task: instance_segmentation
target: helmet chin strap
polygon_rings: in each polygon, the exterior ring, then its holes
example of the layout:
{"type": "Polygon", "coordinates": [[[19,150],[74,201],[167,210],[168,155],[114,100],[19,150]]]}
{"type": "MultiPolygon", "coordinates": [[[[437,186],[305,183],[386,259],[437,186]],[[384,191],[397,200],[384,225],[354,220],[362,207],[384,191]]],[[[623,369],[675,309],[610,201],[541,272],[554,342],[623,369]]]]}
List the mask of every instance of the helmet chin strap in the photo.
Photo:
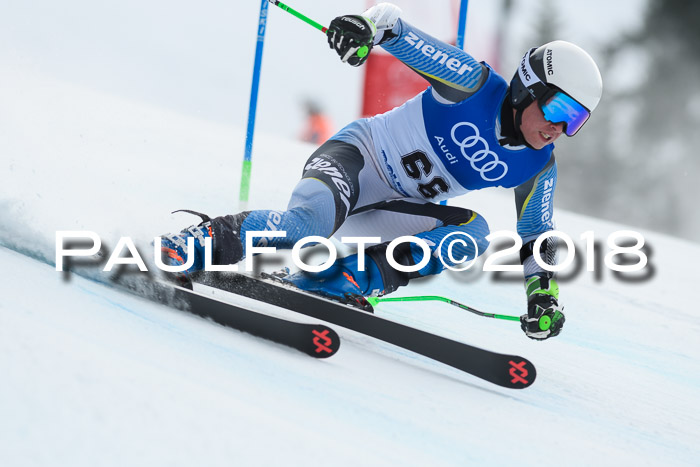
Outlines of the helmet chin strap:
{"type": "Polygon", "coordinates": [[[535,150],[525,139],[521,131],[522,119],[525,106],[519,106],[515,109],[510,100],[507,96],[502,103],[500,115],[501,125],[501,137],[498,142],[502,145],[519,146],[525,146],[535,150]]]}
{"type": "Polygon", "coordinates": [[[516,109],[514,119],[516,138],[526,146],[532,149],[536,149],[530,145],[525,138],[521,130],[522,121],[522,117],[525,110],[521,107],[516,109]]]}
{"type": "Polygon", "coordinates": [[[514,120],[515,125],[515,129],[517,136],[524,140],[522,133],[520,129],[522,122],[523,109],[522,108],[518,108],[515,113],[514,120]]]}

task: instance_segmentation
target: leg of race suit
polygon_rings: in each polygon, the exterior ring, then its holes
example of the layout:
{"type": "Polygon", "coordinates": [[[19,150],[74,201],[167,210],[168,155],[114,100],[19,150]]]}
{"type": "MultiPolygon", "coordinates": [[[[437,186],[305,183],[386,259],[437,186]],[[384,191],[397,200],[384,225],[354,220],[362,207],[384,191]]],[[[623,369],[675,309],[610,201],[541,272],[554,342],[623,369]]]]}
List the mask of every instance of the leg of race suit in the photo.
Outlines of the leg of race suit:
{"type": "MultiPolygon", "coordinates": [[[[366,249],[365,270],[361,271],[358,266],[358,255],[354,254],[340,259],[330,268],[320,273],[296,273],[286,279],[303,289],[342,299],[348,294],[371,295],[391,293],[411,279],[439,273],[445,268],[444,262],[452,267],[456,264],[449,255],[460,264],[464,258],[471,260],[484,252],[490,243],[485,238],[489,233],[489,228],[484,218],[471,210],[422,202],[411,202],[403,200],[394,200],[368,206],[357,211],[365,210],[369,216],[364,223],[369,235],[388,237],[375,230],[369,230],[370,225],[377,225],[380,217],[390,218],[384,229],[394,237],[398,236],[396,229],[405,228],[401,235],[412,235],[424,241],[429,247],[431,252],[428,263],[418,271],[410,273],[398,271],[391,266],[387,258],[389,240],[366,249]],[[422,224],[433,226],[431,230],[415,232],[409,229],[422,224]]],[[[403,243],[393,250],[394,259],[399,265],[412,266],[419,263],[423,257],[423,248],[413,243],[403,243]]]]}
{"type": "Polygon", "coordinates": [[[204,237],[211,236],[213,251],[212,258],[213,264],[233,264],[246,257],[246,237],[248,232],[257,231],[261,232],[286,231],[286,237],[259,237],[252,242],[256,246],[268,246],[283,249],[292,248],[297,241],[311,235],[330,237],[344,221],[357,202],[359,195],[359,174],[364,166],[364,159],[356,147],[347,143],[332,140],[325,143],[314,152],[305,165],[302,178],[295,188],[286,211],[264,210],[249,211],[210,219],[204,215],[202,224],[184,230],[179,234],[164,238],[163,246],[174,251],[171,258],[184,262],[187,256],[186,239],[190,236],[195,237],[195,263],[187,272],[203,269],[203,257],[204,237]]]}
{"type": "Polygon", "coordinates": [[[245,256],[245,236],[248,231],[286,231],[286,238],[262,238],[253,244],[289,249],[300,239],[313,235],[329,238],[344,221],[357,202],[359,195],[359,173],[364,166],[364,159],[355,146],[343,142],[331,140],[322,145],[308,160],[304,168],[302,179],[295,188],[285,212],[264,210],[250,212],[242,223],[240,236],[244,247],[243,256],[245,256]]]}
{"type": "MultiPolygon", "coordinates": [[[[486,220],[479,214],[468,209],[438,205],[431,205],[429,209],[439,219],[439,226],[431,230],[412,235],[422,240],[429,246],[430,254],[427,264],[417,271],[408,273],[397,270],[390,265],[387,258],[387,247],[390,241],[368,248],[366,253],[375,260],[381,273],[385,293],[393,292],[400,286],[407,284],[410,279],[441,273],[448,266],[457,266],[467,261],[471,261],[485,252],[490,244],[486,238],[490,232],[486,220]]],[[[405,266],[413,266],[421,262],[424,256],[422,248],[414,243],[402,243],[393,250],[393,259],[399,264],[405,266]]],[[[404,209],[408,206],[399,206],[400,202],[393,202],[394,208],[404,209]]],[[[416,210],[411,205],[409,210],[416,210]]]]}

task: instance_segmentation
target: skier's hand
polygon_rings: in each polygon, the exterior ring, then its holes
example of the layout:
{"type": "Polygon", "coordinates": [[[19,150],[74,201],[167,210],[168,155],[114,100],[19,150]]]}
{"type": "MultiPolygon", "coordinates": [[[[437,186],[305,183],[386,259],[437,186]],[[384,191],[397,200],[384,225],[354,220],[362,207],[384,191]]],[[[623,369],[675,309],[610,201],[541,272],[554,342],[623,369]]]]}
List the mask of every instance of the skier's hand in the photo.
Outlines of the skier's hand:
{"type": "Polygon", "coordinates": [[[558,302],[558,286],[555,280],[544,277],[533,277],[528,280],[526,285],[528,293],[528,313],[520,317],[521,327],[525,334],[532,339],[539,340],[544,340],[550,337],[554,337],[560,333],[565,321],[565,317],[558,302]]]}
{"type": "Polygon", "coordinates": [[[344,15],[336,18],[332,21],[327,31],[327,37],[329,46],[337,52],[340,57],[342,62],[346,62],[355,67],[363,64],[366,60],[373,45],[374,37],[376,33],[376,27],[370,20],[362,16],[356,15],[344,15]]]}

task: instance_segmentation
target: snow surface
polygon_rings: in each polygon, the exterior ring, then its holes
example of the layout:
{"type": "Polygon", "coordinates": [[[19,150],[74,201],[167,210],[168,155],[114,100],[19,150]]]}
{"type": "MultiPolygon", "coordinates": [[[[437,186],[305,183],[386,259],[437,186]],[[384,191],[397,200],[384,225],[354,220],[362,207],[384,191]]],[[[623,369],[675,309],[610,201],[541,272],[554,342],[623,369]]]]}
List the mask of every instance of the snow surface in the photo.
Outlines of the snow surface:
{"type": "MultiPolygon", "coordinates": [[[[543,343],[527,340],[516,323],[481,318],[442,304],[379,305],[377,312],[390,319],[493,350],[524,355],[537,365],[538,381],[522,392],[500,388],[425,358],[337,327],[343,341],[339,354],[322,362],[272,343],[122,293],[76,275],[67,277],[53,269],[55,230],[94,230],[111,246],[122,235],[142,242],[195,221],[189,215],[168,213],[186,207],[218,215],[236,211],[242,130],[15,69],[2,76],[11,86],[0,87],[0,146],[2,150],[0,209],[0,262],[5,272],[0,303],[0,466],[239,465],[698,465],[700,413],[697,406],[700,383],[699,348],[700,321],[695,304],[700,246],[650,232],[642,232],[652,249],[653,278],[636,283],[622,282],[605,269],[599,282],[593,273],[582,272],[561,287],[568,320],[561,336],[543,343]],[[40,262],[11,250],[19,250],[45,261],[40,262]]],[[[283,208],[312,147],[263,133],[256,136],[251,207],[283,208]]],[[[525,306],[522,281],[496,282],[492,274],[474,272],[450,274],[416,283],[396,294],[441,294],[499,314],[521,314],[525,306]]],[[[471,207],[487,217],[493,231],[515,228],[512,194],[493,189],[454,200],[454,204],[471,207]]],[[[627,227],[559,211],[557,226],[577,240],[582,231],[593,230],[598,240],[627,227]]],[[[291,317],[291,312],[254,304],[261,311],[291,317]]]]}

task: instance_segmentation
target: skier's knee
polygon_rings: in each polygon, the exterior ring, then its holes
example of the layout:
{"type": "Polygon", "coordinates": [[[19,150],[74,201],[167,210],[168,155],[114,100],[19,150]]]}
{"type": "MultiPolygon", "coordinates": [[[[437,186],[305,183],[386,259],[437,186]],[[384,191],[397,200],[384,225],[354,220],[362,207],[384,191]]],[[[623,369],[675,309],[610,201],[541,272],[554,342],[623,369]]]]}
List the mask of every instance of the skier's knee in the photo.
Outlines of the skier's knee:
{"type": "Polygon", "coordinates": [[[485,218],[477,213],[473,211],[473,217],[467,222],[458,226],[459,230],[463,232],[473,239],[475,247],[474,257],[478,257],[486,251],[490,245],[490,241],[486,238],[490,235],[490,229],[485,218]]]}
{"type": "MultiPolygon", "coordinates": [[[[473,259],[484,253],[488,248],[490,243],[487,239],[490,232],[489,227],[484,217],[473,211],[469,211],[469,217],[462,222],[445,226],[417,235],[434,245],[431,249],[434,255],[442,258],[444,262],[451,263],[449,257],[473,259]]],[[[437,273],[442,268],[433,269],[425,275],[437,273]]],[[[435,267],[439,266],[435,258],[435,267]]]]}
{"type": "Polygon", "coordinates": [[[336,213],[334,196],[330,189],[321,181],[313,179],[302,179],[297,185],[292,195],[288,204],[288,212],[296,214],[307,227],[313,226],[316,235],[328,237],[335,231],[336,217],[336,213]]]}

